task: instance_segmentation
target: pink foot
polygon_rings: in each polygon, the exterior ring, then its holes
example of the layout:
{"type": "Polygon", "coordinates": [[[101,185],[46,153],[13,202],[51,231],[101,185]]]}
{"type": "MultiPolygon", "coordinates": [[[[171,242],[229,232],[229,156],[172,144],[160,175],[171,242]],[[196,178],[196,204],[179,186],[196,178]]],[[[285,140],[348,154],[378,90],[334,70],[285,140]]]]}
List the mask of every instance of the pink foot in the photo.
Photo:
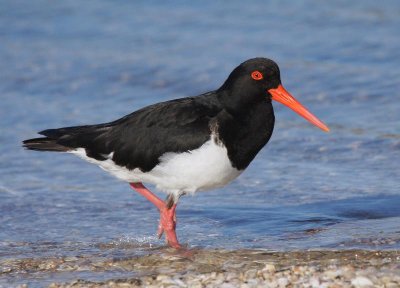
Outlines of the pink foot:
{"type": "Polygon", "coordinates": [[[175,228],[176,228],[176,204],[173,204],[171,208],[168,209],[167,204],[156,196],[150,191],[141,183],[130,183],[131,187],[151,202],[159,209],[160,213],[160,221],[158,229],[158,237],[161,238],[162,234],[165,232],[166,241],[168,245],[172,247],[177,249],[181,247],[177,239],[175,228]]]}
{"type": "Polygon", "coordinates": [[[166,241],[169,246],[176,248],[180,248],[180,244],[178,242],[175,229],[176,227],[176,204],[174,204],[169,210],[166,206],[166,204],[160,211],[160,221],[158,229],[158,237],[161,238],[162,234],[165,232],[166,241]]]}

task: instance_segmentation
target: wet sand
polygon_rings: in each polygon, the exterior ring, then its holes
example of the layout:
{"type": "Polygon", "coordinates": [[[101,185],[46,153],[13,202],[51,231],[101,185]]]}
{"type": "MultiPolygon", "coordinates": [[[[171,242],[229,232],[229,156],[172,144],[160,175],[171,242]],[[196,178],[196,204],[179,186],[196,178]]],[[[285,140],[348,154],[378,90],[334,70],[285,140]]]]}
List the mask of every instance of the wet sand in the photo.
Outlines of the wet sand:
{"type": "Polygon", "coordinates": [[[14,287],[41,287],[45,286],[54,287],[339,287],[400,287],[400,251],[370,251],[366,250],[322,251],[274,252],[258,250],[238,250],[234,251],[201,249],[178,251],[167,248],[148,250],[140,256],[115,258],[90,256],[70,257],[7,259],[0,260],[0,279],[14,287]]]}

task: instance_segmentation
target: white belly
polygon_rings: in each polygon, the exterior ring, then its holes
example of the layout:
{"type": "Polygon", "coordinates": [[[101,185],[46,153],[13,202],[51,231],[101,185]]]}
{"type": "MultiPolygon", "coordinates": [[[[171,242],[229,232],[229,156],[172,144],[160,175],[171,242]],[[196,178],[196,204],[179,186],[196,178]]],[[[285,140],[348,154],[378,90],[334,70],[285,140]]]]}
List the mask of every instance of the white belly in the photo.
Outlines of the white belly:
{"type": "Polygon", "coordinates": [[[160,158],[160,163],[148,172],[143,172],[138,168],[131,170],[118,166],[111,160],[113,153],[110,154],[108,159],[104,161],[100,161],[87,157],[84,149],[80,148],[72,152],[82,158],[90,162],[98,165],[118,178],[128,182],[141,182],[154,184],[160,190],[169,194],[171,193],[177,196],[182,193],[195,193],[196,191],[207,190],[223,186],[230,182],[240,175],[242,171],[233,167],[228,157],[226,147],[221,143],[216,143],[212,138],[199,148],[194,150],[182,153],[165,153],[160,158]]]}

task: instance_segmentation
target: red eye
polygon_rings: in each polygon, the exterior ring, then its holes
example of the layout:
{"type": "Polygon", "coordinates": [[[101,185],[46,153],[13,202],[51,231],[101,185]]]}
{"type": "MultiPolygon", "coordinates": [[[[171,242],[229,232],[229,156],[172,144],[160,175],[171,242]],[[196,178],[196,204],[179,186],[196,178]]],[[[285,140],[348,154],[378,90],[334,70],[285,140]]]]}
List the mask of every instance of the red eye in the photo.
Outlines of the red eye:
{"type": "Polygon", "coordinates": [[[257,71],[254,71],[251,73],[251,77],[255,80],[262,80],[263,78],[263,77],[262,73],[256,70],[257,71]]]}

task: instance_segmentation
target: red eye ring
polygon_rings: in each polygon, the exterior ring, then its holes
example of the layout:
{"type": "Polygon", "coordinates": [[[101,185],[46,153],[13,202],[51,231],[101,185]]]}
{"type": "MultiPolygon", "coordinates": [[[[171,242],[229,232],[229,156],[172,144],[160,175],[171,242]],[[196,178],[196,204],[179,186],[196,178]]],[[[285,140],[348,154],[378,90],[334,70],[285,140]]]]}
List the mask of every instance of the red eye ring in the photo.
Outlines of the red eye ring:
{"type": "Polygon", "coordinates": [[[251,75],[251,76],[253,79],[259,81],[257,80],[261,80],[263,79],[263,75],[260,71],[256,70],[252,72],[251,75]]]}

